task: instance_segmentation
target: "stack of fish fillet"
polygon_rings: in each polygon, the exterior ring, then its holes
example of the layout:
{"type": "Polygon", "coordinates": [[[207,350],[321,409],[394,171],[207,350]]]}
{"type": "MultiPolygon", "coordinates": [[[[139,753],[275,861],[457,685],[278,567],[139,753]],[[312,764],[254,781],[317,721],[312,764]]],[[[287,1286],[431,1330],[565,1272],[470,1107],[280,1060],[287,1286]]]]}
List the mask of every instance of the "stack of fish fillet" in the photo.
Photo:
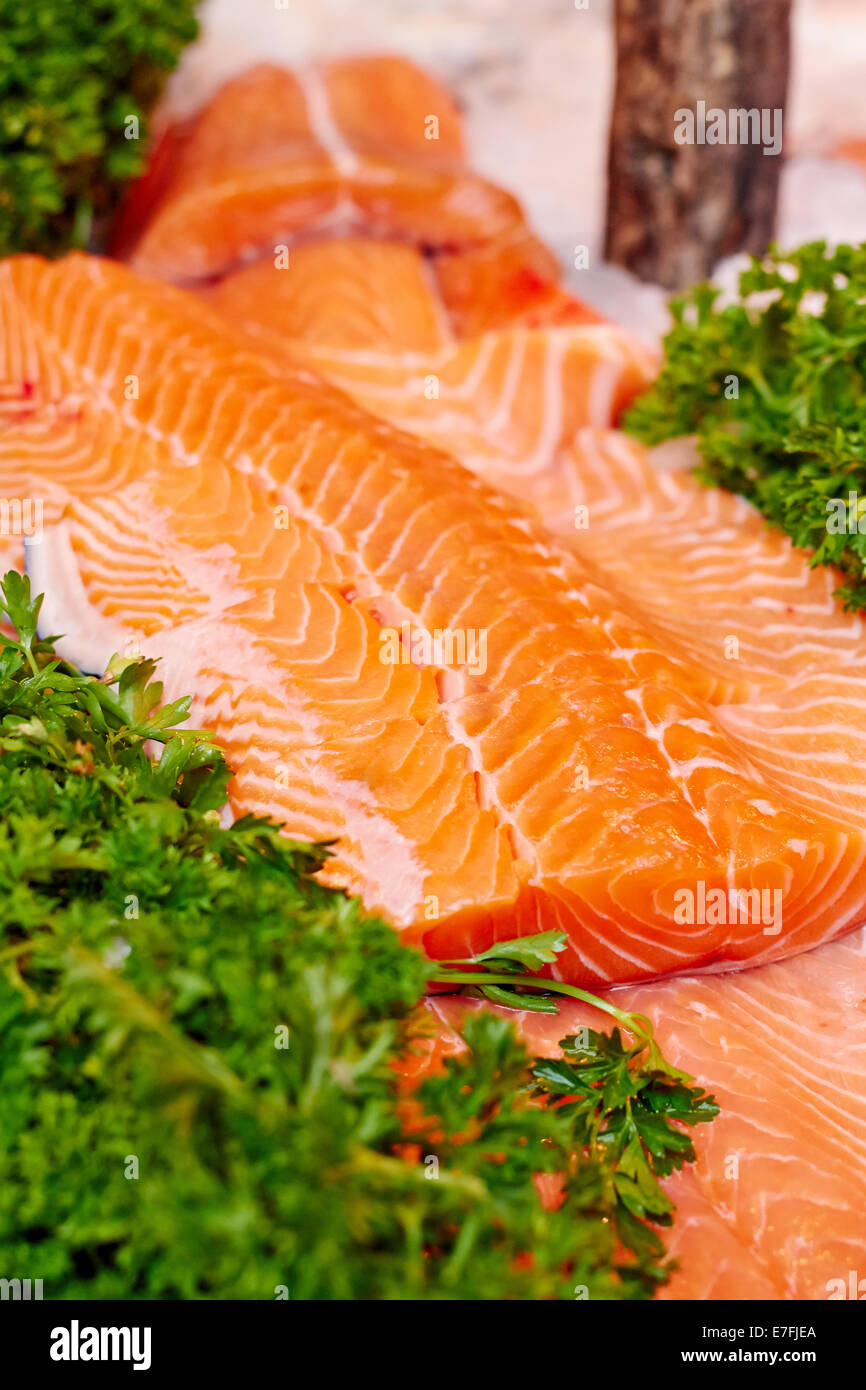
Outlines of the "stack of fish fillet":
{"type": "MultiPolygon", "coordinates": [[[[53,264],[22,257],[0,265],[0,492],[42,502],[46,525],[26,556],[49,629],[67,634],[66,654],[97,671],[116,649],[159,655],[169,695],[195,691],[194,721],[216,731],[234,768],[233,808],[275,815],[296,835],[338,842],[327,873],[437,958],[460,957],[508,937],[556,927],[569,937],[556,976],[618,993],[616,1001],[650,1015],[667,1055],[715,1091],[724,1113],[699,1141],[699,1164],[668,1184],[679,1209],[670,1245],[682,1265],[664,1296],[683,1298],[821,1298],[861,1260],[866,1236],[866,877],[866,638],[832,598],[837,579],[768,528],[744,501],[665,470],[614,426],[624,406],[653,377],[655,354],[572,298],[512,197],[467,170],[457,109],[437,83],[404,60],[367,57],[294,73],[265,65],[226,85],[192,121],[166,126],[119,225],[116,262],[77,255],[53,264]]],[[[590,1015],[568,1005],[559,1019],[518,1015],[527,1039],[541,1053],[590,1015]]],[[[469,1004],[435,999],[439,1053],[459,1046],[453,1027],[469,1004]]]]}

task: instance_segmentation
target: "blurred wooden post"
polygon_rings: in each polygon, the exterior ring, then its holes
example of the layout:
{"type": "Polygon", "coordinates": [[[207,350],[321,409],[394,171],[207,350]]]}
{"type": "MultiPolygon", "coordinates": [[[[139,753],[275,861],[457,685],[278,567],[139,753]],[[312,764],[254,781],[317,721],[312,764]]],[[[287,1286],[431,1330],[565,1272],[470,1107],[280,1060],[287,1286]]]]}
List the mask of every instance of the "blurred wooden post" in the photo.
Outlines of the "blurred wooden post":
{"type": "Polygon", "coordinates": [[[606,256],[644,278],[676,290],[707,276],[720,257],[740,251],[762,254],[774,233],[781,155],[764,154],[762,143],[682,143],[685,121],[675,113],[687,109],[696,114],[696,131],[701,132],[701,111],[757,110],[771,115],[784,107],[789,73],[791,0],[616,0],[617,73],[610,141],[606,256]]]}

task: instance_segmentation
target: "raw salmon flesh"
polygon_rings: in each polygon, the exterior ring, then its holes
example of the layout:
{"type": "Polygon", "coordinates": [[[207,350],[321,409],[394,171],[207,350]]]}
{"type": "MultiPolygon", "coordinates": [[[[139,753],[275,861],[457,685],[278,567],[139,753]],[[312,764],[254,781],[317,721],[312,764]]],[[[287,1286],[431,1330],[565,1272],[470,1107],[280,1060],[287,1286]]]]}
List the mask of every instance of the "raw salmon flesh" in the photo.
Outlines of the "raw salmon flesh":
{"type": "MultiPolygon", "coordinates": [[[[167,126],[119,224],[115,252],[129,264],[76,255],[54,264],[25,256],[0,264],[0,493],[44,498],[45,532],[26,557],[51,632],[66,632],[68,655],[93,671],[124,647],[161,657],[168,695],[196,691],[194,722],[214,730],[234,768],[233,809],[274,815],[296,836],[338,842],[327,873],[436,958],[460,958],[503,939],[557,927],[569,938],[554,973],[570,982],[615,990],[618,1003],[650,1015],[666,1055],[716,1092],[723,1114],[698,1140],[698,1165],[669,1184],[679,1210],[670,1243],[682,1266],[662,1297],[826,1299],[831,1280],[848,1275],[866,1241],[866,643],[861,622],[832,598],[839,577],[818,569],[738,497],[700,485],[669,457],[651,455],[616,428],[623,409],[653,378],[658,354],[571,296],[513,198],[468,170],[459,115],[446,91],[407,61],[386,57],[334,62],[297,74],[264,65],[225,85],[193,120],[167,126]]],[[[567,1005],[561,1018],[518,1017],[529,1044],[546,1053],[589,1012],[567,1005]]],[[[438,997],[427,1004],[439,1030],[430,1062],[461,1045],[453,1025],[470,1004],[438,997]]]]}

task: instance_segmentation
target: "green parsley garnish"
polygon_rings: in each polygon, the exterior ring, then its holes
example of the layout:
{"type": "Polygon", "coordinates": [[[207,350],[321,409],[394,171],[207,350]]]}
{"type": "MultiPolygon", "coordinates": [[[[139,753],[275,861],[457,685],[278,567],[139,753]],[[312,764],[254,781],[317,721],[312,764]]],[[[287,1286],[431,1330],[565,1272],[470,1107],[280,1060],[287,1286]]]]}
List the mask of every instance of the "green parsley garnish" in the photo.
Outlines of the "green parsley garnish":
{"type": "Polygon", "coordinates": [[[703,464],[697,472],[703,481],[745,495],[769,522],[786,532],[796,545],[812,550],[812,565],[835,564],[848,576],[838,595],[850,610],[866,606],[866,247],[843,245],[831,252],[819,241],[785,255],[775,246],[764,260],[754,260],[739,278],[739,300],[720,309],[718,290],[705,284],[672,301],[673,326],[665,341],[665,364],[654,386],[626,413],[624,427],[649,445],[696,433],[703,464]]]}
{"type": "Polygon", "coordinates": [[[126,182],[143,172],[149,133],[145,120],[185,46],[197,36],[196,0],[50,0],[48,4],[21,4],[14,0],[0,1],[0,256],[27,250],[52,255],[89,244],[95,223],[112,211],[126,182]]]}
{"type": "Polygon", "coordinates": [[[566,1039],[562,1061],[532,1060],[506,1017],[470,1012],[464,1033],[467,1051],[415,1085],[400,1073],[422,1063],[430,1017],[418,1004],[432,978],[469,976],[472,989],[489,974],[519,1008],[529,992],[575,991],[528,974],[556,957],[556,934],[500,945],[477,961],[444,968],[426,960],[357,901],[316,881],[327,850],[289,840],[268,820],[249,817],[221,825],[229,769],[207,732],[178,729],[190,702],[162,707],[150,660],[114,660],[104,681],[81,675],[35,634],[38,609],[25,578],[5,576],[2,607],[19,634],[0,645],[0,1253],[4,1270],[43,1279],[45,1298],[442,1299],[647,1298],[671,1271],[660,1235],[672,1212],[657,1180],[694,1157],[688,1128],[716,1114],[714,1101],[663,1060],[645,1021],[612,1009],[633,1039],[593,1032],[566,1039]],[[533,1175],[547,1173],[559,1205],[540,1203],[533,1175]]]}

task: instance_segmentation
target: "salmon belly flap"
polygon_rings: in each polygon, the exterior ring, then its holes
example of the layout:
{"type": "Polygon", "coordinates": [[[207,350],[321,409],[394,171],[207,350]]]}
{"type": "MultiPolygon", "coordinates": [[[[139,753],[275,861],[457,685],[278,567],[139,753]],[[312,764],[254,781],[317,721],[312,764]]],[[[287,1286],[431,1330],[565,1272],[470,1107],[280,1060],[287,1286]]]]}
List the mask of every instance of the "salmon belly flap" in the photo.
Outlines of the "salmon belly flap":
{"type": "Polygon", "coordinates": [[[162,657],[170,690],[197,692],[196,718],[222,736],[235,769],[234,806],[277,816],[291,833],[339,841],[330,879],[354,890],[435,956],[460,957],[509,936],[557,927],[570,939],[557,973],[574,982],[606,983],[787,955],[854,926],[864,912],[864,829],[852,819],[827,815],[761,775],[723,724],[729,687],[678,644],[660,639],[596,566],[562,543],[525,507],[442,453],[369,415],[305,368],[275,364],[222,327],[218,315],[182,291],[142,281],[122,267],[83,256],[51,265],[24,257],[0,269],[5,413],[0,452],[4,489],[44,496],[48,524],[30,562],[49,595],[45,621],[55,632],[86,627],[103,660],[129,640],[162,657]]]}

